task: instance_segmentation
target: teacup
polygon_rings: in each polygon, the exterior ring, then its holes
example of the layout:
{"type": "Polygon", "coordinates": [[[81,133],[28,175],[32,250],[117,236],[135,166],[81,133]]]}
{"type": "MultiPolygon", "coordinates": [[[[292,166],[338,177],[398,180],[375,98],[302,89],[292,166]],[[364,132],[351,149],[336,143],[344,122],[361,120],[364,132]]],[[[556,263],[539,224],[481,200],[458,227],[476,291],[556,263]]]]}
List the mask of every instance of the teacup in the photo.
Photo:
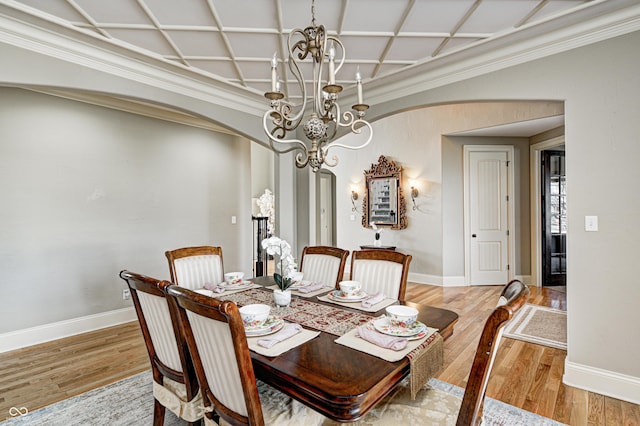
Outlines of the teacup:
{"type": "Polygon", "coordinates": [[[264,325],[269,316],[270,310],[270,306],[265,304],[250,304],[244,306],[239,309],[240,314],[244,324],[245,328],[258,328],[264,325]]]}
{"type": "Polygon", "coordinates": [[[339,285],[341,293],[344,297],[350,297],[355,295],[359,292],[361,288],[361,283],[358,281],[348,280],[346,281],[340,281],[339,285]]]}
{"type": "Polygon", "coordinates": [[[418,310],[414,308],[408,306],[400,305],[393,305],[386,308],[386,312],[389,319],[390,324],[394,326],[406,328],[410,328],[417,319],[418,314],[418,310]]]}
{"type": "Polygon", "coordinates": [[[224,274],[225,282],[229,285],[237,285],[241,283],[242,283],[244,276],[244,272],[229,272],[224,274]]]}

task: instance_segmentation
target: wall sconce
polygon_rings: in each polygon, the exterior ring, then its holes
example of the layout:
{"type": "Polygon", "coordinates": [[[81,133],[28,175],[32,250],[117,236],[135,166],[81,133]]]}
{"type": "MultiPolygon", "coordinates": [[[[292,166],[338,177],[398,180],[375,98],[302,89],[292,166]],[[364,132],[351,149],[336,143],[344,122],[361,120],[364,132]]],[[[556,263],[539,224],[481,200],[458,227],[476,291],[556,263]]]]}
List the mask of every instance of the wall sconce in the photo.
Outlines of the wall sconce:
{"type": "Polygon", "coordinates": [[[418,190],[414,181],[410,181],[411,191],[410,193],[412,202],[413,204],[412,210],[417,210],[417,204],[416,206],[415,198],[417,198],[419,194],[418,190]]]}
{"type": "Polygon", "coordinates": [[[358,200],[358,193],[354,190],[352,190],[351,193],[352,211],[352,212],[356,212],[357,211],[357,207],[356,206],[355,201],[358,200]]]}

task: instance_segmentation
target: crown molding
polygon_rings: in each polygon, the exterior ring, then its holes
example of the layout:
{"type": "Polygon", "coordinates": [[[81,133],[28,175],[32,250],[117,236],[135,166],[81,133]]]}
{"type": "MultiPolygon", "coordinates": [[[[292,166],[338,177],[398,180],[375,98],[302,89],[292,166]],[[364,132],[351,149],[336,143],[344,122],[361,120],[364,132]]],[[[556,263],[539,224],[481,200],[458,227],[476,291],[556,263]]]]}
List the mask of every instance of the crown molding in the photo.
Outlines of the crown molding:
{"type": "Polygon", "coordinates": [[[396,100],[420,92],[436,88],[549,56],[640,30],[640,4],[635,0],[625,0],[617,2],[598,1],[586,4],[581,10],[565,16],[522,27],[516,31],[478,42],[470,46],[435,57],[409,68],[390,73],[365,83],[369,103],[375,105],[396,100]]]}
{"type": "Polygon", "coordinates": [[[61,20],[37,15],[31,8],[27,11],[23,5],[15,2],[8,4],[0,4],[0,41],[23,49],[54,58],[76,65],[89,68],[172,93],[260,117],[265,109],[263,96],[249,89],[229,83],[218,77],[194,70],[176,62],[169,61],[159,56],[124,43],[104,39],[90,31],[68,25],[61,20]]]}

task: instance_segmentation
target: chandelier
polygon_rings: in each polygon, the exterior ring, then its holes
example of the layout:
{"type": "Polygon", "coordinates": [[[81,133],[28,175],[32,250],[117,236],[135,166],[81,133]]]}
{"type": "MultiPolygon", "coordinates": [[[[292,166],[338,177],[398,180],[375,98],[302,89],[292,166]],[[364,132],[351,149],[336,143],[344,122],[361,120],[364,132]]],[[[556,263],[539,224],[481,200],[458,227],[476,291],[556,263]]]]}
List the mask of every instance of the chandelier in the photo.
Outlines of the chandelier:
{"type": "Polygon", "coordinates": [[[302,103],[297,109],[285,99],[285,95],[281,92],[277,72],[278,59],[275,53],[271,62],[271,90],[264,95],[270,102],[271,109],[267,110],[263,117],[263,127],[273,151],[282,154],[296,150],[295,161],[297,168],[305,168],[308,164],[315,173],[324,165],[331,167],[338,165],[338,159],[335,155],[328,161],[328,150],[338,147],[354,150],[363,148],[370,143],[373,135],[372,126],[364,119],[365,111],[370,107],[363,100],[361,75],[358,68],[356,74],[357,96],[357,104],[352,106],[353,111],[342,112],[337,102],[339,93],[344,89],[336,83],[335,76],[345,62],[345,47],[336,36],[328,35],[323,25],[317,26],[315,20],[315,1],[312,1],[312,24],[303,30],[296,28],[288,35],[288,63],[290,71],[296,79],[302,95],[302,103]],[[295,131],[303,121],[307,107],[307,89],[299,64],[306,60],[311,60],[313,67],[313,102],[310,114],[304,121],[302,129],[310,144],[295,138],[286,139],[287,133],[295,131]],[[368,128],[368,138],[362,144],[355,146],[332,142],[340,128],[350,128],[351,133],[360,134],[364,127],[368,128]]]}

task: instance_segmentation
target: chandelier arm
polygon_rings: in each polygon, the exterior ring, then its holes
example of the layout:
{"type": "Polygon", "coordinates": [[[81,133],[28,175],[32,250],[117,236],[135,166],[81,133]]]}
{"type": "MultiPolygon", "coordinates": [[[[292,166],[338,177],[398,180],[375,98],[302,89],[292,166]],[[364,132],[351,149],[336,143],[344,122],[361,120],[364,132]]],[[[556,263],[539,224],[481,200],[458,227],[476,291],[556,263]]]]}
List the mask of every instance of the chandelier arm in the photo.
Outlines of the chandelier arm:
{"type": "Polygon", "coordinates": [[[296,154],[295,159],[296,167],[299,168],[304,168],[308,163],[310,158],[307,152],[304,153],[300,152],[296,154]]]}
{"type": "Polygon", "coordinates": [[[330,162],[326,159],[326,155],[324,158],[325,158],[324,163],[325,164],[329,167],[334,167],[338,165],[339,161],[338,157],[335,155],[332,157],[333,161],[334,162],[330,162]]]}
{"type": "Polygon", "coordinates": [[[365,147],[371,142],[373,134],[373,130],[371,125],[367,121],[360,119],[353,121],[350,125],[352,132],[356,134],[361,134],[363,126],[369,128],[369,135],[366,141],[362,144],[357,146],[353,146],[335,142],[330,143],[325,145],[322,149],[325,155],[330,148],[338,147],[353,150],[357,150],[365,147]],[[359,125],[358,129],[355,125],[359,125]]]}
{"type": "Polygon", "coordinates": [[[313,77],[314,85],[314,112],[318,113],[323,117],[326,113],[324,102],[322,78],[325,60],[326,51],[327,43],[327,34],[322,25],[317,28],[315,42],[318,49],[319,49],[314,56],[313,69],[314,79],[313,77]]]}
{"type": "MultiPolygon", "coordinates": [[[[267,124],[272,112],[270,110],[265,112],[263,116],[263,128],[265,132],[269,139],[270,145],[273,150],[279,154],[287,153],[297,149],[302,151],[306,155],[308,152],[307,146],[301,140],[295,139],[282,139],[277,137],[273,135],[267,124]],[[286,149],[282,150],[278,148],[274,145],[274,142],[281,144],[294,145],[286,149]]],[[[278,129],[273,129],[275,132],[278,129]]]]}
{"type": "Polygon", "coordinates": [[[302,104],[297,114],[289,119],[296,124],[291,126],[296,129],[301,121],[306,108],[307,101],[306,88],[302,74],[297,62],[294,58],[296,49],[300,50],[298,56],[299,60],[303,60],[308,55],[308,44],[306,41],[306,35],[303,30],[296,28],[288,35],[288,44],[289,56],[288,61],[289,69],[296,79],[301,91],[302,100],[302,104]],[[304,38],[301,40],[292,45],[292,38],[296,34],[304,38]]]}

